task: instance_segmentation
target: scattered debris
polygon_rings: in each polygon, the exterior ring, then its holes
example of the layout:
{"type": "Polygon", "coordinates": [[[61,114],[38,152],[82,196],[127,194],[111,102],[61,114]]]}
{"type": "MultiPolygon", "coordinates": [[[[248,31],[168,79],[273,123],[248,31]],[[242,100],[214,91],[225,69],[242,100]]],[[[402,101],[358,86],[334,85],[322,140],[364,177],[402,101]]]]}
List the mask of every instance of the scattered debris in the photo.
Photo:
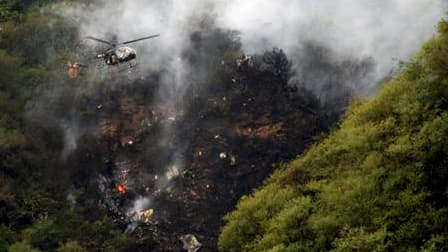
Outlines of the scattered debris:
{"type": "Polygon", "coordinates": [[[97,105],[97,109],[99,110],[102,109],[103,105],[102,104],[98,104],[100,105],[97,105]]]}
{"type": "Polygon", "coordinates": [[[74,61],[68,61],[67,64],[68,68],[68,72],[67,73],[70,78],[75,78],[79,76],[81,71],[81,67],[85,67],[86,66],[82,64],[74,61]]]}
{"type": "Polygon", "coordinates": [[[150,223],[151,221],[151,219],[154,213],[154,211],[151,207],[150,209],[145,210],[141,212],[140,219],[139,217],[140,221],[141,221],[145,223],[150,223]]]}
{"type": "Polygon", "coordinates": [[[180,175],[180,172],[178,166],[174,165],[171,166],[167,169],[166,174],[165,173],[167,179],[170,180],[180,175]]]}
{"type": "Polygon", "coordinates": [[[223,152],[219,154],[219,158],[222,159],[226,159],[227,158],[227,154],[223,152]]]}
{"type": "Polygon", "coordinates": [[[236,165],[236,157],[233,155],[231,155],[230,160],[230,165],[232,166],[236,165]]]}
{"type": "Polygon", "coordinates": [[[180,241],[182,241],[183,245],[183,249],[187,250],[189,252],[196,252],[200,250],[202,246],[202,245],[194,235],[190,234],[185,234],[187,235],[183,235],[180,237],[180,241]]]}
{"type": "Polygon", "coordinates": [[[250,64],[250,62],[251,56],[250,56],[243,54],[240,58],[236,60],[236,63],[238,68],[245,67],[249,66],[250,64]]]}

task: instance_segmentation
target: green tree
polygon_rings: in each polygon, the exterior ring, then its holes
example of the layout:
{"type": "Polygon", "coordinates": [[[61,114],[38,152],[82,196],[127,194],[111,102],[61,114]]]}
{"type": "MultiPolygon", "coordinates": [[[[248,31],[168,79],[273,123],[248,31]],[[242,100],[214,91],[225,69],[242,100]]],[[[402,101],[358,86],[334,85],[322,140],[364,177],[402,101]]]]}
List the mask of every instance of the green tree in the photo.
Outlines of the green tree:
{"type": "Polygon", "coordinates": [[[227,224],[223,227],[219,240],[219,246],[222,251],[443,251],[447,250],[448,224],[448,173],[446,168],[448,163],[448,79],[446,55],[448,51],[448,24],[442,21],[439,25],[439,36],[428,41],[414,60],[408,63],[401,73],[384,86],[377,97],[367,100],[356,101],[351,105],[339,127],[301,156],[273,174],[264,187],[257,190],[251,195],[240,200],[236,210],[225,217],[227,224]]]}
{"type": "Polygon", "coordinates": [[[33,248],[32,246],[26,243],[22,242],[17,242],[10,246],[8,250],[10,252],[40,252],[40,250],[38,249],[33,248]]]}

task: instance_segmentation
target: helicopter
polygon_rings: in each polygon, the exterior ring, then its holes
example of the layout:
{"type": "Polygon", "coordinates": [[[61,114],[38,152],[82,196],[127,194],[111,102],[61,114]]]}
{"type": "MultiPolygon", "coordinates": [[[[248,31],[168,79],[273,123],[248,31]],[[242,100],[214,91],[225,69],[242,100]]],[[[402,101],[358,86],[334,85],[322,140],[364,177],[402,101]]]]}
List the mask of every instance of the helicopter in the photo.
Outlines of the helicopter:
{"type": "Polygon", "coordinates": [[[87,39],[106,44],[111,46],[102,52],[97,54],[96,57],[98,59],[103,59],[106,65],[112,66],[117,65],[128,62],[130,67],[134,67],[130,62],[137,57],[137,53],[135,49],[124,45],[133,43],[144,40],[155,38],[160,36],[160,34],[155,34],[157,35],[152,35],[128,41],[118,43],[115,41],[109,41],[102,39],[96,38],[90,35],[84,38],[87,39]]]}

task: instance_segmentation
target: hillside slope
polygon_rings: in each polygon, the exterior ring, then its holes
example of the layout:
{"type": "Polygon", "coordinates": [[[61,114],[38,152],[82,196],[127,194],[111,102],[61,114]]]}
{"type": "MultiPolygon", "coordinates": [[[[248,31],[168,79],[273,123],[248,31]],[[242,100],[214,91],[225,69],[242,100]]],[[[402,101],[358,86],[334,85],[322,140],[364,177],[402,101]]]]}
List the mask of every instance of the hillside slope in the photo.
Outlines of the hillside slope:
{"type": "Polygon", "coordinates": [[[227,223],[222,230],[219,241],[221,251],[448,251],[448,189],[447,185],[448,141],[448,35],[448,22],[440,22],[439,35],[425,44],[419,55],[403,69],[402,73],[385,85],[377,97],[367,101],[354,102],[339,128],[303,155],[273,175],[264,186],[251,195],[241,199],[236,210],[226,216],[227,223]]]}

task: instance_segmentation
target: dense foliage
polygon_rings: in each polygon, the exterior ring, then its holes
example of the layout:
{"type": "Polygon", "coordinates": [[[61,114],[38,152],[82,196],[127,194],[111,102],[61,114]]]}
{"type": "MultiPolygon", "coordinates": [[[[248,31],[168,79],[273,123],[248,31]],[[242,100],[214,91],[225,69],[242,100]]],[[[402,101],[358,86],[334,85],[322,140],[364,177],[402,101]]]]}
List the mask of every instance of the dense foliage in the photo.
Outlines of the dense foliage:
{"type": "MultiPolygon", "coordinates": [[[[61,73],[63,64],[60,59],[73,44],[75,33],[73,27],[57,17],[52,16],[43,8],[36,6],[49,1],[18,1],[0,1],[0,251],[84,251],[94,249],[108,251],[122,251],[126,246],[128,240],[106,214],[106,210],[98,207],[98,202],[86,196],[84,204],[75,204],[67,198],[71,185],[64,176],[57,173],[62,169],[59,162],[61,141],[57,132],[30,130],[26,130],[24,125],[25,105],[37,89],[42,87],[52,75],[61,73]]],[[[88,184],[95,184],[96,177],[85,175],[82,179],[88,184]]],[[[75,195],[81,195],[92,188],[78,188],[75,195]]]]}
{"type": "Polygon", "coordinates": [[[439,26],[439,36],[425,44],[420,54],[403,69],[402,73],[385,85],[376,98],[355,102],[348,111],[340,127],[306,153],[275,173],[264,186],[240,201],[236,210],[226,217],[227,223],[220,236],[219,244],[221,251],[448,251],[448,169],[448,103],[446,99],[448,92],[448,23],[442,21],[439,26]]]}

